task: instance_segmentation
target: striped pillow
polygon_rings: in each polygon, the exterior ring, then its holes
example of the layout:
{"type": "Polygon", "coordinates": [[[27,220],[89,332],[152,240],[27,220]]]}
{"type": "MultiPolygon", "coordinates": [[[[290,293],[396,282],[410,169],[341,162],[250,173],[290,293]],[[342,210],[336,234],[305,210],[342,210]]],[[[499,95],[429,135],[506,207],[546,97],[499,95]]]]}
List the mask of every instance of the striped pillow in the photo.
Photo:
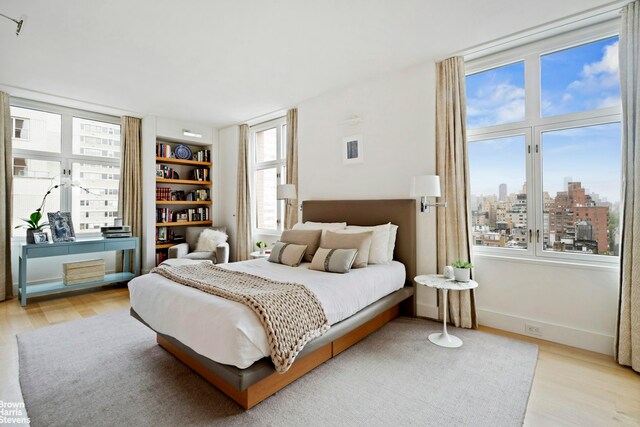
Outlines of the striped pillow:
{"type": "Polygon", "coordinates": [[[311,263],[310,269],[329,272],[340,273],[348,273],[350,270],[355,260],[357,253],[357,249],[335,249],[319,248],[316,252],[311,263]]]}
{"type": "Polygon", "coordinates": [[[299,245],[277,241],[275,244],[268,259],[270,262],[283,264],[288,266],[297,267],[301,262],[307,248],[307,245],[299,245]]]}

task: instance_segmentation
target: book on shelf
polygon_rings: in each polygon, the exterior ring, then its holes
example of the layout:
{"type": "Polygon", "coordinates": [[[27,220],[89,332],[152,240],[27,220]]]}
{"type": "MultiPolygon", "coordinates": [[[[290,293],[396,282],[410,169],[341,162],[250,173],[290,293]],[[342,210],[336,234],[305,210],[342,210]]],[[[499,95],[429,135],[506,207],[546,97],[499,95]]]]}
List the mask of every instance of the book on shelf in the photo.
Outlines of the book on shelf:
{"type": "Polygon", "coordinates": [[[172,149],[170,145],[169,144],[160,143],[158,144],[157,145],[156,157],[171,158],[172,156],[172,149]]]}
{"type": "Polygon", "coordinates": [[[171,197],[172,189],[169,187],[156,187],[156,200],[159,201],[171,201],[171,197]]]}
{"type": "Polygon", "coordinates": [[[208,168],[197,168],[192,171],[192,179],[198,181],[209,181],[209,173],[210,173],[208,168]]]}
{"type": "Polygon", "coordinates": [[[210,156],[210,150],[202,150],[194,154],[193,159],[194,160],[204,162],[209,162],[211,161],[210,156]]]}

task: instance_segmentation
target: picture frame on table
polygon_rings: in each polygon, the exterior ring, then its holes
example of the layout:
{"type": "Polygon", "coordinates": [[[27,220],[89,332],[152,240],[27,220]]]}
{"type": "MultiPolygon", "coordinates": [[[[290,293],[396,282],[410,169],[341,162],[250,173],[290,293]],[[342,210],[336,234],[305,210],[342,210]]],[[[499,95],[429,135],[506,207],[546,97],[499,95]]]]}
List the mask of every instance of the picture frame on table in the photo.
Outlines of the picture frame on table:
{"type": "Polygon", "coordinates": [[[37,244],[48,244],[49,242],[47,234],[43,232],[35,232],[33,233],[34,243],[37,244]]]}
{"type": "Polygon", "coordinates": [[[343,164],[347,165],[351,164],[364,163],[364,146],[363,139],[362,135],[353,135],[351,136],[343,137],[342,142],[342,152],[343,164]]]}
{"type": "Polygon", "coordinates": [[[59,212],[48,213],[49,226],[50,226],[53,242],[66,242],[75,241],[75,234],[70,212],[59,212]]]}

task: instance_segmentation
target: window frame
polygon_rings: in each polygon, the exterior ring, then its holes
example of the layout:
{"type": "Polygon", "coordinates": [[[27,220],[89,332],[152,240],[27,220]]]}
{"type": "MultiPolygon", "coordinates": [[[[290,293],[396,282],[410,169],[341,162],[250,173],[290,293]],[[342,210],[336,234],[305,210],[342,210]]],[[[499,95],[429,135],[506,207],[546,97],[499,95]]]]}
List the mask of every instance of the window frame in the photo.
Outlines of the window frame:
{"type": "MultiPolygon", "coordinates": [[[[619,263],[619,256],[609,255],[569,253],[543,250],[544,232],[544,214],[542,178],[542,132],[620,122],[622,121],[621,106],[589,110],[546,117],[541,116],[541,73],[540,58],[545,55],[594,42],[619,35],[619,20],[615,19],[603,23],[565,33],[518,47],[475,59],[465,64],[465,74],[469,75],[489,70],[524,60],[525,98],[525,120],[516,122],[471,129],[467,129],[467,143],[471,144],[475,142],[503,137],[529,134],[526,150],[527,219],[528,229],[532,231],[533,237],[526,250],[515,250],[511,248],[496,248],[471,245],[475,254],[494,257],[535,260],[545,262],[562,262],[578,265],[611,267],[619,263]],[[542,237],[536,238],[537,230],[542,237]]],[[[469,227],[472,237],[472,227],[470,223],[469,227]]]]}
{"type": "MultiPolygon", "coordinates": [[[[73,179],[72,170],[74,163],[87,163],[105,166],[114,166],[121,167],[121,160],[114,157],[90,156],[73,153],[73,119],[76,118],[99,121],[121,126],[120,117],[36,101],[11,97],[10,106],[17,107],[61,115],[61,144],[59,153],[17,148],[12,148],[12,158],[20,158],[53,161],[60,162],[61,178],[73,179]]],[[[60,201],[60,209],[67,212],[72,212],[72,188],[66,188],[59,191],[60,201]]],[[[81,233],[75,237],[91,239],[102,236],[99,230],[95,232],[81,233]]],[[[11,236],[12,241],[19,242],[26,242],[26,236],[11,236]]]]}
{"type": "Polygon", "coordinates": [[[283,184],[286,178],[286,148],[285,133],[282,131],[287,124],[286,116],[284,116],[251,126],[249,130],[249,152],[251,176],[250,182],[251,196],[251,217],[253,233],[261,235],[272,235],[277,236],[281,234],[284,229],[284,204],[282,200],[276,200],[277,204],[277,226],[275,229],[263,228],[258,228],[257,219],[257,199],[255,191],[258,171],[276,168],[277,179],[278,185],[283,184]],[[260,131],[276,128],[277,147],[276,148],[276,160],[257,162],[256,155],[256,136],[260,131]]]}

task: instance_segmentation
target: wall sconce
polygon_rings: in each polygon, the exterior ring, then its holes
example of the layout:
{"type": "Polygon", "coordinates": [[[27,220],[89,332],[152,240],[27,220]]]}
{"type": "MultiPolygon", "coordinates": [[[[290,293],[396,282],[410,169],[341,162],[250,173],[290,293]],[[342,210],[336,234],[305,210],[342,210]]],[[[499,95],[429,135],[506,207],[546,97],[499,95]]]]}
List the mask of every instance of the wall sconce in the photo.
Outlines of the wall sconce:
{"type": "Polygon", "coordinates": [[[286,200],[286,206],[292,205],[290,200],[297,198],[296,190],[296,186],[293,184],[282,184],[277,186],[277,200],[286,200]]]}
{"type": "Polygon", "coordinates": [[[421,212],[430,212],[430,207],[446,207],[446,202],[438,203],[434,201],[433,203],[429,202],[426,198],[434,198],[441,197],[440,182],[439,176],[435,175],[421,175],[413,177],[410,194],[411,197],[421,197],[421,212]]]}
{"type": "Polygon", "coordinates": [[[0,13],[0,17],[1,16],[9,20],[14,22],[16,25],[16,36],[19,36],[23,25],[24,21],[25,20],[21,19],[19,21],[8,16],[4,14],[0,13]]]}

